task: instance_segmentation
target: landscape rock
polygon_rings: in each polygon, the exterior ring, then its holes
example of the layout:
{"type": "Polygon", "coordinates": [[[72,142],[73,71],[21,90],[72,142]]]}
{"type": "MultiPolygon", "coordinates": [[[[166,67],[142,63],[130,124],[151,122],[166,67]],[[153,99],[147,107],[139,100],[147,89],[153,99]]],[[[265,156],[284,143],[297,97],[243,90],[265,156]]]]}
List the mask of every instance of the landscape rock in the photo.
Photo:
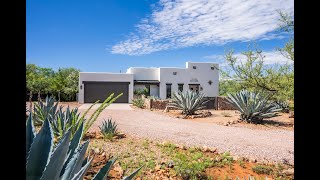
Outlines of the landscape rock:
{"type": "Polygon", "coordinates": [[[256,163],[257,161],[258,160],[254,158],[250,158],[249,161],[249,162],[256,163]]]}
{"type": "Polygon", "coordinates": [[[210,152],[210,148],[206,146],[203,146],[202,149],[203,152],[210,152]]]}
{"type": "Polygon", "coordinates": [[[210,148],[210,152],[212,153],[216,153],[217,152],[217,148],[210,148]]]}
{"type": "Polygon", "coordinates": [[[282,173],[288,176],[294,175],[294,168],[290,168],[286,170],[281,171],[283,172],[282,173]]]}
{"type": "Polygon", "coordinates": [[[169,168],[173,168],[174,167],[174,163],[171,159],[171,162],[170,160],[167,166],[169,168]]]}

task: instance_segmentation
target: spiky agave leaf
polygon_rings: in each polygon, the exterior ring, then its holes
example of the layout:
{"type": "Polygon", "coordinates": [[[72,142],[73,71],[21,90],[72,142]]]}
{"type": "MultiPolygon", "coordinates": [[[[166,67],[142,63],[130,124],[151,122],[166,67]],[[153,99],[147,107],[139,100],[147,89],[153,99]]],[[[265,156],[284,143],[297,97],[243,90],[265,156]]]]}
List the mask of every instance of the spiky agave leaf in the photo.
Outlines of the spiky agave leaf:
{"type": "Polygon", "coordinates": [[[93,178],[92,180],[102,180],[106,179],[106,178],[108,174],[111,169],[111,168],[115,162],[117,158],[118,157],[116,157],[112,159],[107,162],[105,166],[101,169],[99,171],[93,178]]]}
{"type": "Polygon", "coordinates": [[[82,122],[79,128],[76,132],[74,136],[71,141],[70,145],[69,146],[68,154],[70,154],[70,155],[65,162],[61,171],[60,177],[62,175],[63,175],[69,162],[73,156],[73,155],[78,147],[79,146],[83,131],[83,124],[82,122]]]}
{"type": "Polygon", "coordinates": [[[172,107],[177,109],[182,110],[183,114],[190,115],[194,114],[197,110],[200,110],[205,108],[206,107],[205,105],[209,100],[204,101],[204,94],[200,93],[198,93],[188,90],[189,91],[182,92],[178,91],[178,92],[173,93],[173,102],[170,103],[166,106],[168,107],[172,107]]]}
{"type": "Polygon", "coordinates": [[[51,155],[51,151],[53,147],[53,135],[50,124],[48,119],[46,119],[41,129],[34,139],[33,138],[33,142],[31,145],[27,160],[26,169],[27,173],[26,174],[28,180],[38,180],[40,179],[45,168],[49,161],[49,159],[51,155]]]}
{"type": "Polygon", "coordinates": [[[51,179],[54,180],[58,180],[60,175],[61,170],[63,167],[64,162],[67,156],[67,151],[68,153],[70,139],[71,133],[70,128],[67,133],[64,136],[59,142],[51,157],[49,162],[45,169],[41,178],[41,180],[51,179]]]}
{"type": "Polygon", "coordinates": [[[121,180],[131,180],[140,170],[143,166],[142,166],[136,170],[128,176],[126,176],[121,180]]]}
{"type": "Polygon", "coordinates": [[[36,135],[35,130],[32,119],[32,113],[30,113],[27,121],[26,130],[26,159],[28,156],[28,154],[30,150],[31,145],[36,135]]]}
{"type": "Polygon", "coordinates": [[[238,110],[240,111],[241,115],[241,119],[250,122],[255,121],[259,122],[263,119],[265,118],[269,118],[277,116],[277,111],[278,113],[281,109],[278,108],[273,105],[275,104],[269,103],[269,97],[271,96],[264,96],[258,93],[250,92],[246,90],[243,90],[235,94],[227,94],[227,102],[229,103],[238,110]]]}

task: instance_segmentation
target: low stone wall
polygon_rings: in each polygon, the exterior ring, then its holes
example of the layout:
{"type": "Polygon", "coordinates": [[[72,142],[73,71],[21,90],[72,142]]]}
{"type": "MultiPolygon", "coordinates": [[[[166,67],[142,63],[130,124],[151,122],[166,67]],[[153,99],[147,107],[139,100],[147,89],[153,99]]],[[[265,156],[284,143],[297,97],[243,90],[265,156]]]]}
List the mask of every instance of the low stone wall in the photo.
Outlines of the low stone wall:
{"type": "Polygon", "coordinates": [[[226,97],[222,96],[218,96],[220,97],[216,97],[216,105],[215,109],[218,110],[238,110],[231,105],[232,104],[227,103],[226,97]]]}

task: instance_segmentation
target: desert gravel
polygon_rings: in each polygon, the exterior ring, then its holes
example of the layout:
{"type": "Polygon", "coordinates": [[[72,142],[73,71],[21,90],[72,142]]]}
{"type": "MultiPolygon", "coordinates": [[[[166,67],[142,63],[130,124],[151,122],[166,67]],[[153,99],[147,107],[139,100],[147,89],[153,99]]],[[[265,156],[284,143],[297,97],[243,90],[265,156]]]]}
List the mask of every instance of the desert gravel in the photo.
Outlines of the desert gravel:
{"type": "Polygon", "coordinates": [[[116,121],[120,130],[128,135],[160,141],[160,142],[167,141],[188,146],[206,146],[212,148],[217,148],[218,152],[230,151],[231,154],[238,156],[246,157],[250,159],[255,159],[259,161],[283,162],[285,161],[292,165],[294,164],[294,131],[278,130],[258,130],[239,127],[233,127],[218,125],[210,123],[198,122],[184,120],[163,115],[148,111],[136,109],[132,110],[124,110],[106,109],[101,114],[90,130],[91,131],[99,130],[98,126],[100,125],[103,120],[109,117],[116,121]]]}

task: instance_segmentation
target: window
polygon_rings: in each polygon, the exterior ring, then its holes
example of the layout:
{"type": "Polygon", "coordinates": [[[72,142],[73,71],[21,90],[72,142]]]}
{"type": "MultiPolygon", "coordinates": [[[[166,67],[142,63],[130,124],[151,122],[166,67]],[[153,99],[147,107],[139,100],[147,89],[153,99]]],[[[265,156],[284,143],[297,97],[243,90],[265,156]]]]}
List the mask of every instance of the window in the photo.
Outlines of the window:
{"type": "Polygon", "coordinates": [[[178,90],[182,92],[183,90],[183,85],[185,84],[178,84],[178,90]]]}
{"type": "Polygon", "coordinates": [[[150,84],[146,84],[145,87],[147,90],[147,96],[150,96],[150,84]]]}
{"type": "Polygon", "coordinates": [[[193,66],[193,69],[196,69],[196,66],[193,66]]]}
{"type": "Polygon", "coordinates": [[[199,92],[199,88],[200,84],[189,84],[189,90],[196,92],[199,92]]]}
{"type": "Polygon", "coordinates": [[[213,66],[211,66],[211,70],[214,70],[216,68],[213,66]]]}
{"type": "Polygon", "coordinates": [[[177,72],[173,72],[173,75],[177,75],[177,72]]]}
{"type": "Polygon", "coordinates": [[[166,98],[171,98],[171,83],[169,84],[168,82],[166,85],[166,98]]]}

